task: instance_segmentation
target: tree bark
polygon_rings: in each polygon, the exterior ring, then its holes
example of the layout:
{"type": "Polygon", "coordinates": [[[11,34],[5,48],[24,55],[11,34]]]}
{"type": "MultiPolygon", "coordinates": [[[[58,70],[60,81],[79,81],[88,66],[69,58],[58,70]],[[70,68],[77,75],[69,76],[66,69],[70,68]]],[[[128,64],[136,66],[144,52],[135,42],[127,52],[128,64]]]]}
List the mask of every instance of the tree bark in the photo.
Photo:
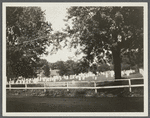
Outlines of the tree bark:
{"type": "Polygon", "coordinates": [[[114,69],[115,75],[115,79],[121,79],[121,63],[120,50],[118,47],[113,47],[112,52],[113,57],[114,69]]]}

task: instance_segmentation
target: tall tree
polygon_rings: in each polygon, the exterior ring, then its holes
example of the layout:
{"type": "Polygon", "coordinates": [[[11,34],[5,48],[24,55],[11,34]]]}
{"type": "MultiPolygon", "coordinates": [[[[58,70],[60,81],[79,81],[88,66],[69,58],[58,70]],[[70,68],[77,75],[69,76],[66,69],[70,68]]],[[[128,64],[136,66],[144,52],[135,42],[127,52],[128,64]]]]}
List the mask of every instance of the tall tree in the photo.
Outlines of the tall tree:
{"type": "Polygon", "coordinates": [[[52,41],[50,38],[51,26],[52,25],[47,22],[45,22],[44,12],[42,11],[40,7],[7,7],[6,10],[6,33],[7,53],[7,77],[9,78],[21,76],[27,77],[36,75],[36,69],[37,61],[39,61],[39,58],[41,54],[47,54],[46,49],[46,48],[52,41]]]}
{"type": "Polygon", "coordinates": [[[76,47],[79,45],[82,47],[81,50],[86,56],[86,60],[87,59],[92,62],[95,58],[99,61],[105,60],[105,61],[109,62],[110,59],[113,59],[115,78],[117,79],[121,78],[121,56],[126,53],[132,51],[130,50],[135,50],[139,49],[140,51],[143,49],[143,45],[139,43],[144,41],[143,40],[143,8],[141,7],[71,7],[68,11],[68,19],[66,20],[72,20],[72,26],[70,27],[68,26],[66,30],[72,40],[71,42],[71,46],[76,47]],[[140,44],[140,49],[139,47],[140,44]]]}

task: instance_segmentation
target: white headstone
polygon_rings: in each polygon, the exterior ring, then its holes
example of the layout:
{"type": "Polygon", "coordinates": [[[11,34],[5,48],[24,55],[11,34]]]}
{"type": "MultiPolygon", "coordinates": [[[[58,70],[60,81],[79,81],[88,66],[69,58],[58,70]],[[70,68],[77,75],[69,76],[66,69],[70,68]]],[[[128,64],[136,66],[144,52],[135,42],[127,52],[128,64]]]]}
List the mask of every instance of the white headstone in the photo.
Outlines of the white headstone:
{"type": "Polygon", "coordinates": [[[110,71],[111,75],[111,77],[114,77],[114,71],[110,71]]]}
{"type": "Polygon", "coordinates": [[[129,76],[130,74],[129,70],[128,72],[127,70],[126,75],[129,76]]]}
{"type": "Polygon", "coordinates": [[[81,81],[81,76],[79,76],[79,81],[81,81]]]}
{"type": "Polygon", "coordinates": [[[84,77],[83,75],[82,80],[85,80],[85,76],[84,77]]]}
{"type": "Polygon", "coordinates": [[[106,74],[106,78],[108,78],[108,73],[106,72],[105,76],[106,74]]]}
{"type": "Polygon", "coordinates": [[[140,74],[142,74],[143,76],[144,72],[143,69],[139,69],[140,74]]]}

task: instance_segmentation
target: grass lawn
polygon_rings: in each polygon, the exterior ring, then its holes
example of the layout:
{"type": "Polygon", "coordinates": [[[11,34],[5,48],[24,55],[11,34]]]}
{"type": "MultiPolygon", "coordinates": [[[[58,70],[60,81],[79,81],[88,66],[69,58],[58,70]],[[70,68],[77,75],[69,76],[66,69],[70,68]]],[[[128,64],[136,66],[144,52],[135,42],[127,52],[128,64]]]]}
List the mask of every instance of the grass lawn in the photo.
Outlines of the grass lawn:
{"type": "Polygon", "coordinates": [[[143,112],[143,99],[142,97],[134,98],[126,97],[128,98],[120,97],[112,98],[108,97],[100,98],[79,98],[81,97],[75,98],[58,98],[40,97],[26,97],[10,96],[12,97],[7,97],[6,111],[9,112],[143,112]]]}

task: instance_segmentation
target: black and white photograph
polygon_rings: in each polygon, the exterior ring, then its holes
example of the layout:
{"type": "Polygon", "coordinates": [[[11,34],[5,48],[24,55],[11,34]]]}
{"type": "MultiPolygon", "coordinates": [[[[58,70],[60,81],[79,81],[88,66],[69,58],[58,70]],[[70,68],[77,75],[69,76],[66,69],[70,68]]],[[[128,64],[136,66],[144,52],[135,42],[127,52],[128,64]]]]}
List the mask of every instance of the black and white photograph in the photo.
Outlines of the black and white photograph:
{"type": "Polygon", "coordinates": [[[94,2],[88,3],[77,2],[73,3],[61,2],[53,3],[55,2],[19,3],[3,2],[2,5],[2,23],[3,27],[2,31],[3,67],[2,87],[3,95],[2,100],[3,116],[148,116],[148,6],[146,2],[128,2],[113,3],[105,2],[94,2]]]}

